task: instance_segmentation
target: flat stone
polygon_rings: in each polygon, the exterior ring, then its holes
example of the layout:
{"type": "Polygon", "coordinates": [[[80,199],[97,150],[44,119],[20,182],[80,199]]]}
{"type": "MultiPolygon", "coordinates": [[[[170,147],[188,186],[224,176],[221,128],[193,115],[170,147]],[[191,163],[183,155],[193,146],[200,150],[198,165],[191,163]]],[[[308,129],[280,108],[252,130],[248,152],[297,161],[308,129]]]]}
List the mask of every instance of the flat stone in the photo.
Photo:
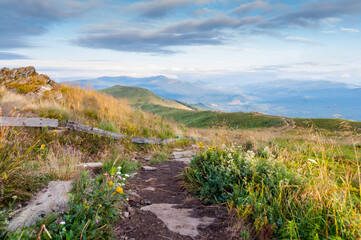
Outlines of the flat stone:
{"type": "Polygon", "coordinates": [[[180,162],[184,162],[183,163],[188,165],[189,164],[191,163],[191,159],[189,158],[174,158],[176,159],[172,159],[172,161],[180,162]]]}
{"type": "Polygon", "coordinates": [[[147,211],[153,212],[159,219],[163,221],[166,226],[169,230],[180,234],[185,236],[196,237],[200,234],[197,229],[199,225],[205,225],[207,226],[214,222],[214,218],[205,217],[197,218],[192,217],[192,209],[175,208],[183,205],[171,204],[153,204],[141,208],[142,210],[147,211]]]}
{"type": "Polygon", "coordinates": [[[184,149],[178,148],[174,148],[176,149],[172,149],[176,152],[180,152],[184,151],[184,149]]]}
{"type": "Polygon", "coordinates": [[[148,187],[143,190],[150,191],[155,191],[155,188],[151,187],[148,187]]]}
{"type": "Polygon", "coordinates": [[[141,197],[136,193],[135,192],[131,192],[128,196],[128,198],[131,202],[132,201],[136,203],[139,203],[141,201],[141,197]]]}
{"type": "Polygon", "coordinates": [[[151,184],[156,184],[157,182],[157,178],[150,178],[148,179],[144,182],[151,184]]]}
{"type": "Polygon", "coordinates": [[[173,158],[182,158],[191,157],[195,154],[191,151],[184,151],[182,152],[174,152],[170,154],[170,157],[173,158]]]}
{"type": "Polygon", "coordinates": [[[103,163],[99,162],[88,162],[90,163],[85,163],[77,164],[76,166],[77,168],[81,168],[89,170],[94,169],[102,169],[103,167],[103,163]]]}
{"type": "Polygon", "coordinates": [[[133,178],[137,176],[139,174],[137,173],[133,173],[131,174],[130,174],[129,178],[133,178]]]}
{"type": "Polygon", "coordinates": [[[147,166],[143,166],[142,169],[146,171],[154,171],[158,169],[155,167],[147,166]]]}
{"type": "Polygon", "coordinates": [[[30,202],[27,206],[20,210],[18,215],[9,222],[8,229],[10,231],[14,231],[20,228],[24,227],[28,227],[36,223],[40,219],[48,216],[52,212],[61,212],[66,210],[67,204],[69,199],[67,195],[71,190],[72,186],[72,181],[51,181],[44,190],[40,191],[30,202]]]}

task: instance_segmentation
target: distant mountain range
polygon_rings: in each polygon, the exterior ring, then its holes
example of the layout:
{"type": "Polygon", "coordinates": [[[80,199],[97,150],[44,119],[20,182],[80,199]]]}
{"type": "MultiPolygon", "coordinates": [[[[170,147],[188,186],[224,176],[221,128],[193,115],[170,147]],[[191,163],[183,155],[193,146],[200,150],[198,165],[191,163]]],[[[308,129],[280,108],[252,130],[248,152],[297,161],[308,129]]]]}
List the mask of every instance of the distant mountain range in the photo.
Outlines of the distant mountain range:
{"type": "Polygon", "coordinates": [[[74,82],[84,85],[91,85],[96,89],[102,89],[116,85],[120,85],[142,87],[148,89],[161,97],[176,100],[194,105],[209,110],[218,110],[231,112],[244,111],[248,112],[257,111],[265,114],[280,115],[291,117],[320,118],[331,118],[336,117],[354,120],[361,121],[361,88],[356,86],[351,86],[345,83],[325,81],[273,81],[257,84],[251,84],[243,86],[237,86],[224,90],[208,87],[204,84],[193,83],[181,80],[171,79],[164,76],[158,76],[143,78],[136,78],[122,76],[118,77],[102,77],[94,79],[79,80],[74,82]]]}

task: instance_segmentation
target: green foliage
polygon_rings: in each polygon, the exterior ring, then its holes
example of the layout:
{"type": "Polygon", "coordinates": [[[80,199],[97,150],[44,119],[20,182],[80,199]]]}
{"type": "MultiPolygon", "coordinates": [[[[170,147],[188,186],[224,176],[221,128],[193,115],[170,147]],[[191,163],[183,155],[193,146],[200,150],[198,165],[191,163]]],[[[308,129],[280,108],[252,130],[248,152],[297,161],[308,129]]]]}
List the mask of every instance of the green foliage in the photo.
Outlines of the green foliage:
{"type": "Polygon", "coordinates": [[[156,164],[161,163],[166,161],[168,157],[168,153],[161,151],[157,151],[152,154],[152,158],[150,162],[152,164],[156,164]]]}
{"type": "MultiPolygon", "coordinates": [[[[323,171],[331,171],[332,166],[312,163],[313,165],[302,164],[305,169],[296,164],[297,159],[285,161],[281,158],[276,158],[268,148],[258,151],[257,155],[252,151],[245,151],[241,148],[218,149],[213,147],[196,156],[189,167],[183,171],[183,179],[186,187],[197,194],[207,202],[228,203],[236,206],[237,216],[244,219],[251,219],[254,225],[257,234],[260,239],[268,239],[274,237],[282,239],[335,239],[339,237],[343,239],[355,239],[361,236],[361,214],[357,202],[360,202],[359,189],[348,187],[340,180],[329,179],[325,183],[337,190],[325,190],[320,180],[324,175],[323,171]],[[340,202],[340,198],[346,199],[340,202]]],[[[328,149],[314,158],[319,159],[326,159],[328,149]]],[[[310,154],[305,143],[304,153],[308,158],[310,154]]]]}
{"type": "Polygon", "coordinates": [[[39,116],[41,117],[54,119],[63,120],[69,120],[69,116],[67,112],[63,110],[59,109],[54,109],[48,108],[50,109],[44,109],[39,112],[39,116]]]}
{"type": "Polygon", "coordinates": [[[113,122],[109,121],[104,121],[100,123],[96,126],[99,128],[103,130],[109,131],[111,132],[115,132],[116,134],[117,130],[117,129],[113,122]]]}

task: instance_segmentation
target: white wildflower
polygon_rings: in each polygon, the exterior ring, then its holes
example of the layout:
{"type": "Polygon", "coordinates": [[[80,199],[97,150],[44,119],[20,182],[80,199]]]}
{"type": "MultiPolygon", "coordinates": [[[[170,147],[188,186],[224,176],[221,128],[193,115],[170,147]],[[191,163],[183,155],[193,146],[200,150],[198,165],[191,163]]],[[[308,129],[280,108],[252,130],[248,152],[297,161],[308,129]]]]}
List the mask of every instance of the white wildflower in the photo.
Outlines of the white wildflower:
{"type": "Polygon", "coordinates": [[[60,224],[61,225],[65,225],[65,221],[61,221],[60,224]]]}
{"type": "Polygon", "coordinates": [[[307,159],[309,161],[313,163],[317,164],[317,161],[313,159],[309,159],[311,158],[307,159]]]}

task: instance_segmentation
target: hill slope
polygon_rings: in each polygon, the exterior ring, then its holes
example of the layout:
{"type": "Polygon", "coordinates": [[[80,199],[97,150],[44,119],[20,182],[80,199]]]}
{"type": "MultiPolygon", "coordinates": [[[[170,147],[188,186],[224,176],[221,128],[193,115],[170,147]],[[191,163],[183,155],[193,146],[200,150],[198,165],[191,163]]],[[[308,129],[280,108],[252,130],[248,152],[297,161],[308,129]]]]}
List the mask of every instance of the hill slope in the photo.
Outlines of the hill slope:
{"type": "Polygon", "coordinates": [[[348,130],[353,129],[359,133],[361,130],[361,122],[351,121],[340,119],[316,118],[292,118],[277,116],[273,116],[256,113],[233,112],[231,113],[211,111],[203,111],[197,112],[164,107],[151,104],[143,104],[141,106],[142,110],[156,114],[165,118],[169,118],[174,120],[177,122],[182,123],[190,127],[209,128],[207,127],[227,126],[232,128],[241,129],[256,128],[279,127],[289,125],[293,127],[323,129],[333,131],[348,130]]]}
{"type": "Polygon", "coordinates": [[[180,109],[187,110],[194,110],[188,106],[184,105],[179,102],[168,99],[163,98],[155,94],[147,89],[139,87],[133,87],[116,85],[112,87],[100,90],[100,91],[111,95],[117,98],[123,98],[127,99],[130,104],[153,104],[162,106],[167,107],[180,109]]]}

